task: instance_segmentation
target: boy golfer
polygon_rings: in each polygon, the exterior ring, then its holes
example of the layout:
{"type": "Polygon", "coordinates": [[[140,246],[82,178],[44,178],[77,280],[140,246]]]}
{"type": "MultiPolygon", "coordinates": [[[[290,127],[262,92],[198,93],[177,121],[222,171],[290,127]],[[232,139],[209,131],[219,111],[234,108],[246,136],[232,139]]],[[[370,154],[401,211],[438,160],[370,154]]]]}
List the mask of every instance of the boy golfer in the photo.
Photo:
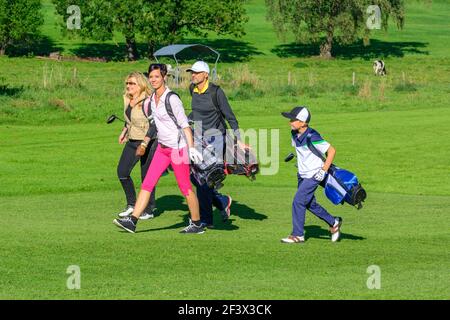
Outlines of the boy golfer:
{"type": "Polygon", "coordinates": [[[328,142],[323,139],[318,132],[308,126],[312,115],[306,107],[295,107],[289,112],[283,112],[282,115],[290,120],[292,139],[292,146],[296,149],[298,165],[298,189],[293,200],[292,213],[293,229],[291,235],[281,240],[284,243],[302,243],[305,241],[304,232],[305,214],[307,209],[324,221],[330,226],[331,236],[332,243],[339,240],[342,221],[341,217],[334,217],[316,202],[314,193],[320,183],[325,179],[328,170],[334,158],[336,151],[328,142]],[[324,162],[310,151],[307,144],[307,138],[308,136],[316,149],[323,154],[327,153],[326,161],[324,162]]]}

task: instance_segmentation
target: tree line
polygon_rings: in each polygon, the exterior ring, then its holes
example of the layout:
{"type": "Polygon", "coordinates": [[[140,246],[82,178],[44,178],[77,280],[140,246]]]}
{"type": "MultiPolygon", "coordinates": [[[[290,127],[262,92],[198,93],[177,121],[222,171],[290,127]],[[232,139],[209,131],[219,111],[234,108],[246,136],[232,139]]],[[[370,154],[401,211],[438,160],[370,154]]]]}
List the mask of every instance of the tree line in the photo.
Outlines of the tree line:
{"type": "MultiPolygon", "coordinates": [[[[129,60],[135,60],[139,58],[137,43],[143,40],[147,45],[150,58],[157,47],[179,42],[187,35],[206,37],[209,32],[215,32],[220,35],[229,35],[240,37],[245,34],[244,27],[248,19],[245,8],[245,0],[110,0],[52,0],[61,23],[62,34],[100,41],[112,40],[115,34],[121,34],[125,40],[126,50],[123,55],[129,60]],[[67,9],[73,4],[79,8],[80,28],[68,29],[66,23],[74,14],[67,9]]],[[[381,28],[387,29],[389,16],[393,18],[399,28],[403,27],[405,17],[403,0],[265,0],[267,8],[267,19],[272,22],[276,32],[281,39],[289,32],[294,34],[297,43],[317,43],[322,57],[331,58],[332,50],[334,42],[348,44],[361,37],[368,44],[371,29],[368,24],[367,7],[376,5],[379,9],[379,15],[373,14],[374,19],[379,19],[381,28]]],[[[4,55],[10,46],[33,41],[39,34],[39,30],[44,22],[40,0],[0,0],[0,55],[4,55]]]]}
{"type": "Polygon", "coordinates": [[[403,0],[265,0],[268,11],[267,19],[271,21],[279,37],[283,39],[288,32],[294,34],[296,43],[317,43],[320,49],[320,56],[324,58],[332,58],[332,45],[336,42],[343,44],[350,44],[359,39],[363,39],[365,44],[369,44],[370,30],[377,29],[387,30],[389,17],[393,18],[398,28],[403,28],[405,17],[405,8],[403,0]]]}
{"type": "MultiPolygon", "coordinates": [[[[145,41],[148,45],[148,56],[152,55],[156,47],[181,41],[187,35],[206,37],[208,32],[214,31],[219,35],[229,35],[240,37],[244,35],[244,26],[248,19],[244,6],[245,0],[220,0],[216,1],[204,0],[98,0],[52,0],[60,19],[61,31],[66,36],[78,36],[84,39],[104,41],[113,39],[115,34],[120,34],[124,37],[126,48],[124,54],[128,60],[135,60],[139,58],[137,46],[138,39],[145,41]],[[67,20],[72,18],[72,12],[68,12],[68,8],[74,5],[79,8],[81,24],[79,28],[67,29],[67,20]]],[[[0,55],[4,55],[11,46],[18,45],[31,42],[40,35],[39,29],[44,23],[40,0],[0,0],[0,55]]]]}

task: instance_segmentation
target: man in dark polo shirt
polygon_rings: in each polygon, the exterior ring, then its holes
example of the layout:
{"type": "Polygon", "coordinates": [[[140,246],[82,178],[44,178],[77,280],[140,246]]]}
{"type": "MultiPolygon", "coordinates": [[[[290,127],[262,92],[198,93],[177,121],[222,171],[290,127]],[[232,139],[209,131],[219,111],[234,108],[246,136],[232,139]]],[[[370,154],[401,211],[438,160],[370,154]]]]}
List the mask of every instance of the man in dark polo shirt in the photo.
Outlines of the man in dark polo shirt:
{"type": "MultiPolygon", "coordinates": [[[[202,61],[196,61],[187,72],[191,72],[192,113],[190,117],[195,122],[194,131],[194,138],[197,142],[203,140],[206,144],[214,146],[215,156],[223,162],[224,146],[227,127],[226,122],[228,122],[241,148],[245,147],[240,138],[238,122],[234,114],[222,89],[209,81],[209,76],[210,70],[208,64],[202,61]]],[[[228,220],[230,213],[230,208],[232,200],[230,196],[220,194],[215,190],[206,184],[200,185],[195,179],[191,179],[197,188],[197,194],[200,206],[200,215],[201,221],[207,228],[213,228],[213,206],[220,210],[222,217],[224,221],[228,220]]]]}

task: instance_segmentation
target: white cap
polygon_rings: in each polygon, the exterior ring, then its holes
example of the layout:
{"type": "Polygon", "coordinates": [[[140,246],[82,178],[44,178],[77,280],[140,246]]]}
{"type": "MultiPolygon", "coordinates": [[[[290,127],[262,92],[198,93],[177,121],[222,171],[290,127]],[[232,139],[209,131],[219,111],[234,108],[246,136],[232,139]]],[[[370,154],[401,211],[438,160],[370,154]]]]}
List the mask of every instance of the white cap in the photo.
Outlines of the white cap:
{"type": "Polygon", "coordinates": [[[305,122],[309,122],[310,116],[310,114],[306,107],[303,107],[300,112],[297,114],[296,118],[301,121],[305,122]]]}
{"type": "Polygon", "coordinates": [[[198,61],[191,65],[193,66],[185,71],[190,72],[205,72],[209,74],[210,72],[210,71],[209,67],[207,63],[203,61],[198,61]]]}
{"type": "Polygon", "coordinates": [[[283,116],[292,120],[299,120],[304,122],[309,123],[311,118],[311,115],[309,111],[306,107],[302,106],[298,106],[293,108],[290,112],[283,112],[281,113],[283,116]]]}

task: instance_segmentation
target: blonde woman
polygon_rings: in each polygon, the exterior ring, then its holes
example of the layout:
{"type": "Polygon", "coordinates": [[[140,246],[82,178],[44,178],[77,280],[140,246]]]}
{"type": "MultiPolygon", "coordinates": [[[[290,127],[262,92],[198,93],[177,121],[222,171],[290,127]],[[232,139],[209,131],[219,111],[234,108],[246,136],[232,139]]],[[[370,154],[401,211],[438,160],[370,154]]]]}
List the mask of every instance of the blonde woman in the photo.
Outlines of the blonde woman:
{"type": "MultiPolygon", "coordinates": [[[[121,217],[126,217],[132,214],[136,201],[136,193],[133,181],[131,177],[131,172],[140,159],[141,173],[141,179],[144,180],[155,150],[156,145],[155,140],[151,137],[154,133],[154,129],[150,125],[142,110],[142,103],[152,92],[146,77],[142,73],[134,72],[128,75],[125,80],[124,109],[124,117],[126,122],[122,131],[118,139],[119,144],[125,144],[118,164],[117,171],[118,177],[125,193],[127,204],[126,208],[118,214],[121,217]]],[[[154,217],[155,210],[155,190],[153,190],[149,202],[140,218],[144,220],[149,219],[154,217]]]]}

